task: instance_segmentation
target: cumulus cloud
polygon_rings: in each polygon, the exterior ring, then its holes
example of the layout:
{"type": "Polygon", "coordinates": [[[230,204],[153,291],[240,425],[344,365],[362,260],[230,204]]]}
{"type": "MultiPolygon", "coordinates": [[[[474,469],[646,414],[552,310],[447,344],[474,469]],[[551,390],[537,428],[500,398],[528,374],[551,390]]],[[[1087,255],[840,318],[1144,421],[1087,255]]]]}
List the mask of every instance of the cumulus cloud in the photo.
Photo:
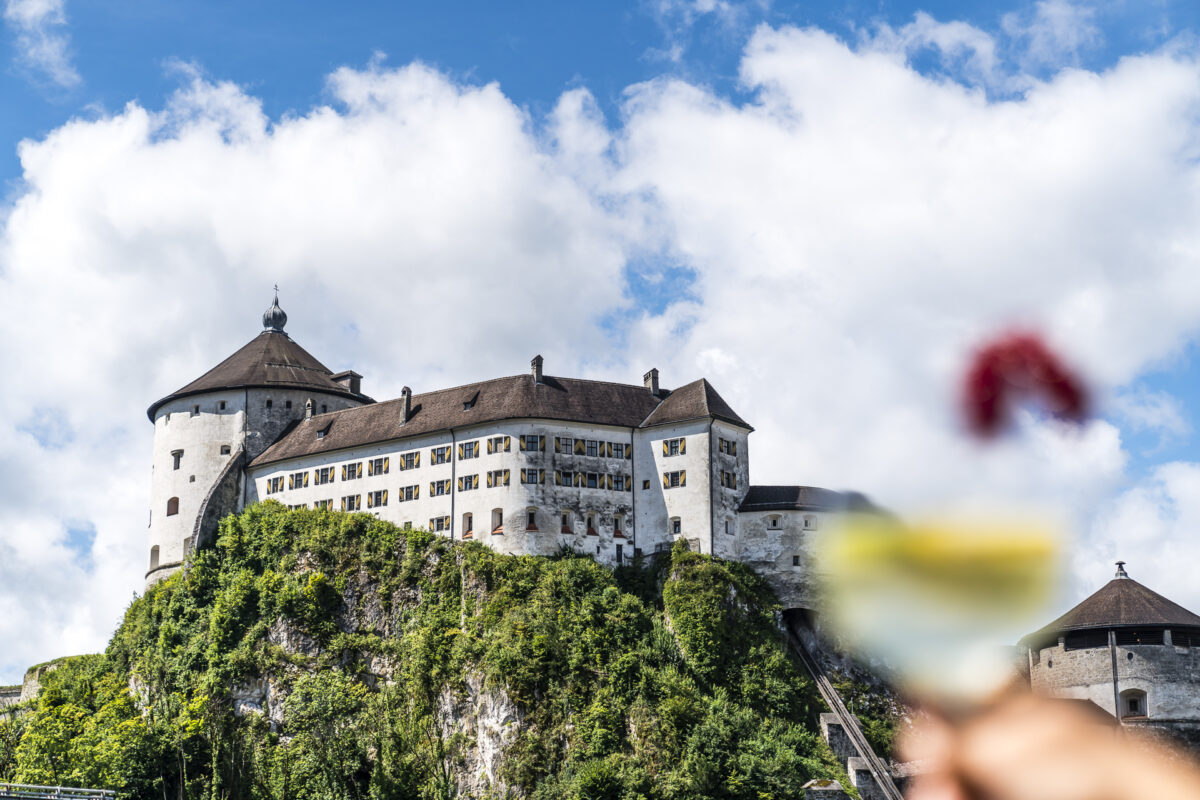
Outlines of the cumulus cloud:
{"type": "Polygon", "coordinates": [[[7,0],[3,17],[14,34],[18,60],[24,66],[43,76],[60,87],[69,88],[81,84],[81,77],[72,65],[69,52],[70,40],[65,30],[66,20],[63,0],[7,0]]]}
{"type": "MultiPolygon", "coordinates": [[[[958,80],[923,75],[899,52],[813,30],[762,27],[747,43],[740,75],[751,100],[739,104],[686,81],[660,80],[630,88],[618,124],[607,122],[586,90],[569,90],[546,117],[532,117],[492,85],[462,85],[421,64],[338,69],[328,78],[328,104],[273,120],[244,88],[183,68],[180,90],[159,110],[132,103],[116,114],[71,122],[20,149],[25,185],[0,230],[0,366],[5,372],[0,460],[0,579],[0,682],[14,679],[28,662],[100,647],[144,572],[151,430],[143,408],[197,376],[252,337],[277,280],[293,337],[334,369],[356,367],[379,398],[521,371],[541,351],[549,373],[635,381],[652,365],[674,386],[705,374],[758,432],[751,440],[753,481],[855,487],[902,511],[941,504],[1030,503],[1066,518],[1097,542],[1113,536],[1093,515],[1123,491],[1126,459],[1121,427],[1099,420],[1077,430],[1022,411],[1014,435],[987,449],[963,437],[955,410],[957,378],[976,344],[1012,324],[1038,329],[1103,392],[1115,392],[1196,333],[1200,296],[1196,153],[1200,71],[1193,53],[1156,53],[1128,59],[1101,75],[1073,69],[1036,82],[1019,98],[991,100],[961,68],[958,80]]],[[[1176,599],[1200,606],[1189,586],[1176,599]]]]}

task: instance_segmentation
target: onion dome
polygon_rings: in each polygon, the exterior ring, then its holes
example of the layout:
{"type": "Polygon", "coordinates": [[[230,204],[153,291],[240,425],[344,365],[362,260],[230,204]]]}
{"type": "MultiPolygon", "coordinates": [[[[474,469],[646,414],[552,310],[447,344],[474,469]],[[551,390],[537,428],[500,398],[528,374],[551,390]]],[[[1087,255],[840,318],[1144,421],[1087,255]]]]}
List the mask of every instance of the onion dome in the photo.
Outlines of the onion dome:
{"type": "Polygon", "coordinates": [[[287,320],[287,316],[280,306],[276,288],[276,291],[272,305],[263,313],[263,325],[264,329],[278,332],[282,332],[287,320]]]}

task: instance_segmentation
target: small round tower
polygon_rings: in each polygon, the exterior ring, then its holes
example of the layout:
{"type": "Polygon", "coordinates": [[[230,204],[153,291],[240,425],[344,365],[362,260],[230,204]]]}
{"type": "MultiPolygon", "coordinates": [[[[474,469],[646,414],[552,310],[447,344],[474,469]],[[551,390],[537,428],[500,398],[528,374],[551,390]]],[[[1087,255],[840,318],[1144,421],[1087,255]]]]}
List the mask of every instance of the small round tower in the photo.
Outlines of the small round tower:
{"type": "Polygon", "coordinates": [[[1023,639],[1032,690],[1054,697],[1089,701],[1117,718],[1122,724],[1161,731],[1192,744],[1200,744],[1200,617],[1130,578],[1122,562],[1117,562],[1116,576],[1102,588],[1049,625],[1023,639]]]}
{"type": "Polygon", "coordinates": [[[154,426],[151,507],[149,528],[147,586],[173,573],[193,547],[205,545],[215,533],[218,519],[241,508],[244,502],[243,467],[273,443],[286,428],[307,414],[318,414],[373,402],[360,392],[360,375],[351,371],[334,374],[284,333],[287,318],[276,297],[264,314],[262,332],[228,358],[196,380],[151,405],[147,413],[154,426]]]}

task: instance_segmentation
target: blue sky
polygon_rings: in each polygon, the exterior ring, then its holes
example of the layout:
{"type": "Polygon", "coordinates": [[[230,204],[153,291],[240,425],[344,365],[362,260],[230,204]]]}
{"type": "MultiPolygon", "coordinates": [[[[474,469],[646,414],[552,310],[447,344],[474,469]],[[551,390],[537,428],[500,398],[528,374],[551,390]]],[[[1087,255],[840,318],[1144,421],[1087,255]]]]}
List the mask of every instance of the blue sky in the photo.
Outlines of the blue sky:
{"type": "Polygon", "coordinates": [[[214,365],[252,336],[277,281],[293,337],[333,369],[356,368],[378,399],[519,372],[540,352],[548,373],[633,381],[656,365],[670,387],[705,375],[755,428],[751,481],[857,488],[902,511],[953,498],[1022,499],[1064,510],[1079,544],[1072,564],[1075,596],[1107,577],[1117,556],[1143,568],[1168,595],[1200,609],[1200,588],[1172,566],[1200,558],[1200,448],[1193,430],[1200,411],[1200,158],[1200,5],[1176,0],[1038,0],[1018,3],[890,2],[809,3],[661,0],[632,3],[281,3],[5,0],[0,89],[0,369],[18,379],[0,385],[0,471],[17,477],[0,485],[0,641],[24,643],[0,658],[0,684],[34,661],[102,646],[143,574],[151,433],[144,408],[214,365]],[[1023,415],[1014,434],[985,452],[965,441],[954,413],[956,379],[973,346],[1010,326],[1039,329],[1093,384],[1100,416],[1078,432],[1023,415]]]}

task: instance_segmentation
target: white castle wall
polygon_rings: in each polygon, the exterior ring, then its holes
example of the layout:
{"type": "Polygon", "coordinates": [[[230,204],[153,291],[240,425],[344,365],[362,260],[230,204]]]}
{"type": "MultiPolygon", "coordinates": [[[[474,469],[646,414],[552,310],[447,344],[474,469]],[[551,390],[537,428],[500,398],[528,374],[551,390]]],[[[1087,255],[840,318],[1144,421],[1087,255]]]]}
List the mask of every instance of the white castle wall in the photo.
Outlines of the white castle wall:
{"type": "Polygon", "coordinates": [[[700,552],[711,553],[712,528],[709,444],[709,420],[694,420],[687,422],[639,430],[635,433],[634,464],[637,528],[640,533],[640,547],[650,550],[660,547],[669,548],[676,538],[686,539],[700,552]],[[686,485],[674,488],[663,488],[663,473],[686,471],[686,485]],[[676,438],[686,439],[686,451],[679,455],[664,455],[662,442],[676,438]],[[680,534],[674,534],[672,522],[677,518],[680,524],[680,534]]]}
{"type": "Polygon", "coordinates": [[[712,482],[711,495],[713,526],[712,554],[727,559],[738,558],[741,529],[739,508],[749,488],[749,469],[748,432],[718,420],[713,422],[709,442],[712,482]],[[721,471],[730,472],[735,476],[735,487],[721,486],[721,471]],[[720,439],[734,443],[735,453],[721,453],[719,446],[720,439]]]}
{"type": "Polygon", "coordinates": [[[244,448],[247,461],[266,449],[291,422],[304,416],[306,399],[312,398],[318,409],[323,405],[331,411],[361,404],[348,397],[297,390],[262,390],[252,389],[215,392],[180,398],[164,404],[155,412],[152,472],[151,508],[149,521],[146,578],[148,584],[166,577],[182,562],[193,543],[193,536],[202,504],[224,469],[244,448]],[[178,513],[167,515],[172,498],[178,499],[178,513]],[[182,451],[179,469],[174,468],[174,453],[182,451]]]}

